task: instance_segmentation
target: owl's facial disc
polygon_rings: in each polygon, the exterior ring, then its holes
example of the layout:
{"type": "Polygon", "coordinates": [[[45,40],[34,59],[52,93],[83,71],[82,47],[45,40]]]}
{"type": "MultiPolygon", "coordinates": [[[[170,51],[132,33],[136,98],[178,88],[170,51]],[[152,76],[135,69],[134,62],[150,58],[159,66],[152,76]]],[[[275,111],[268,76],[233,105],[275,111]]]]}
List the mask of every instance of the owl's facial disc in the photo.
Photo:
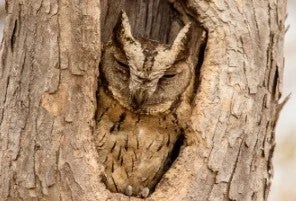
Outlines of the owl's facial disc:
{"type": "Polygon", "coordinates": [[[181,94],[188,84],[190,79],[181,80],[185,78],[189,78],[190,70],[188,66],[183,60],[182,62],[176,63],[170,66],[166,66],[165,63],[159,62],[145,62],[144,66],[139,70],[135,71],[131,68],[130,72],[129,85],[129,98],[128,102],[133,111],[141,113],[147,113],[147,110],[152,107],[160,107],[169,109],[171,104],[177,99],[177,96],[181,94]],[[182,83],[178,83],[180,80],[182,83]]]}

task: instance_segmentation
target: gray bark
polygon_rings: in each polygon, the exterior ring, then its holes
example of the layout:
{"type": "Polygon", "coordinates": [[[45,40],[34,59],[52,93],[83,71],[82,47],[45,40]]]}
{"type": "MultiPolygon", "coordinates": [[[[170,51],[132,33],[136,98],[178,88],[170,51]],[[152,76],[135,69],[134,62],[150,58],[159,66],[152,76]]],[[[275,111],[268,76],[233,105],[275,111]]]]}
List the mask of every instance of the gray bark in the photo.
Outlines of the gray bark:
{"type": "MultiPolygon", "coordinates": [[[[102,165],[98,163],[98,155],[95,149],[93,134],[95,125],[96,99],[98,68],[102,46],[100,41],[101,33],[103,44],[108,40],[120,9],[126,9],[137,37],[142,36],[169,43],[175,36],[184,21],[191,20],[202,26],[206,33],[206,47],[201,59],[196,65],[200,69],[199,78],[191,122],[198,144],[184,147],[176,161],[158,185],[154,193],[146,199],[151,201],[168,200],[200,201],[211,200],[266,200],[270,189],[272,173],[271,159],[274,148],[274,131],[279,111],[284,60],[283,55],[283,40],[285,32],[286,1],[247,1],[229,0],[221,1],[189,0],[177,2],[172,0],[170,5],[163,1],[100,1],[41,0],[16,1],[7,1],[6,9],[8,13],[1,51],[0,79],[0,197],[4,200],[94,200],[141,200],[109,192],[101,181],[102,165]],[[172,12],[172,5],[178,12],[172,12]]],[[[203,30],[196,27],[194,37],[196,39],[189,48],[195,48],[200,46],[203,30]]]]}

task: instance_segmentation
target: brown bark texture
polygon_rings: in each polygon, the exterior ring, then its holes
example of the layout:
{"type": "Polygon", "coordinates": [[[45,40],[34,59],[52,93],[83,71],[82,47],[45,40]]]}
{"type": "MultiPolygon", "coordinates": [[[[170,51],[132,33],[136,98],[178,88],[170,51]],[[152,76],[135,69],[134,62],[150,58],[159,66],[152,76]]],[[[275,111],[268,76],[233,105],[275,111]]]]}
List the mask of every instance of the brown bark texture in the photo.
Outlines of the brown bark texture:
{"type": "Polygon", "coordinates": [[[154,201],[207,201],[230,200],[247,201],[252,200],[256,201],[267,200],[273,171],[271,161],[275,144],[275,128],[280,108],[281,87],[284,62],[283,51],[283,42],[285,31],[286,1],[268,0],[251,1],[233,0],[191,0],[179,1],[151,0],[143,1],[91,0],[85,1],[55,0],[6,1],[7,19],[1,48],[0,81],[0,199],[6,201],[29,200],[58,201],[56,200],[95,201],[141,200],[108,191],[101,180],[103,166],[98,162],[99,156],[95,148],[94,138],[95,118],[97,107],[96,93],[98,86],[98,68],[103,45],[109,40],[118,15],[122,9],[126,11],[130,19],[135,37],[146,37],[166,43],[170,43],[184,24],[189,21],[194,24],[193,41],[189,47],[196,56],[195,64],[198,69],[196,90],[190,122],[195,136],[199,140],[197,144],[183,146],[179,155],[172,166],[163,177],[153,193],[145,200],[154,201]]]}

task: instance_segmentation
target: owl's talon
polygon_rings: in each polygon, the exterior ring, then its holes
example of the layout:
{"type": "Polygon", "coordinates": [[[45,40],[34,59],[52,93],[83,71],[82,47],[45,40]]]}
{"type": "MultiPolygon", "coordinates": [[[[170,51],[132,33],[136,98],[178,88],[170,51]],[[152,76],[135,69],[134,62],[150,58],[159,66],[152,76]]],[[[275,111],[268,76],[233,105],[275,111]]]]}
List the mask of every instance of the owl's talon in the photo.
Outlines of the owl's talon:
{"type": "Polygon", "coordinates": [[[142,198],[147,198],[150,192],[150,191],[148,187],[146,187],[142,189],[140,195],[142,198]]]}
{"type": "Polygon", "coordinates": [[[133,189],[131,185],[129,185],[126,187],[125,194],[128,196],[132,196],[133,192],[133,189]]]}

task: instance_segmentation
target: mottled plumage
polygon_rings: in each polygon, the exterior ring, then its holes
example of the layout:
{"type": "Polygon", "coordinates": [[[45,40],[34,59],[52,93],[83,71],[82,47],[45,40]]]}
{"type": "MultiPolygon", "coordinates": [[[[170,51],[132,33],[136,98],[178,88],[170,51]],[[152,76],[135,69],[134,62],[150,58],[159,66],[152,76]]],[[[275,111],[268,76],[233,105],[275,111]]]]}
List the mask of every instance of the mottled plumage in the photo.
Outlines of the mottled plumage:
{"type": "Polygon", "coordinates": [[[122,13],[114,30],[112,41],[105,46],[100,69],[100,87],[98,93],[97,129],[95,138],[98,152],[105,167],[104,181],[110,191],[123,193],[129,196],[147,197],[165,172],[171,163],[172,153],[177,141],[184,137],[184,132],[190,111],[190,100],[194,78],[194,71],[188,60],[188,53],[186,49],[188,38],[189,25],[185,26],[179,33],[172,45],[161,44],[155,41],[145,39],[137,40],[132,35],[130,26],[126,14],[122,13]]]}

